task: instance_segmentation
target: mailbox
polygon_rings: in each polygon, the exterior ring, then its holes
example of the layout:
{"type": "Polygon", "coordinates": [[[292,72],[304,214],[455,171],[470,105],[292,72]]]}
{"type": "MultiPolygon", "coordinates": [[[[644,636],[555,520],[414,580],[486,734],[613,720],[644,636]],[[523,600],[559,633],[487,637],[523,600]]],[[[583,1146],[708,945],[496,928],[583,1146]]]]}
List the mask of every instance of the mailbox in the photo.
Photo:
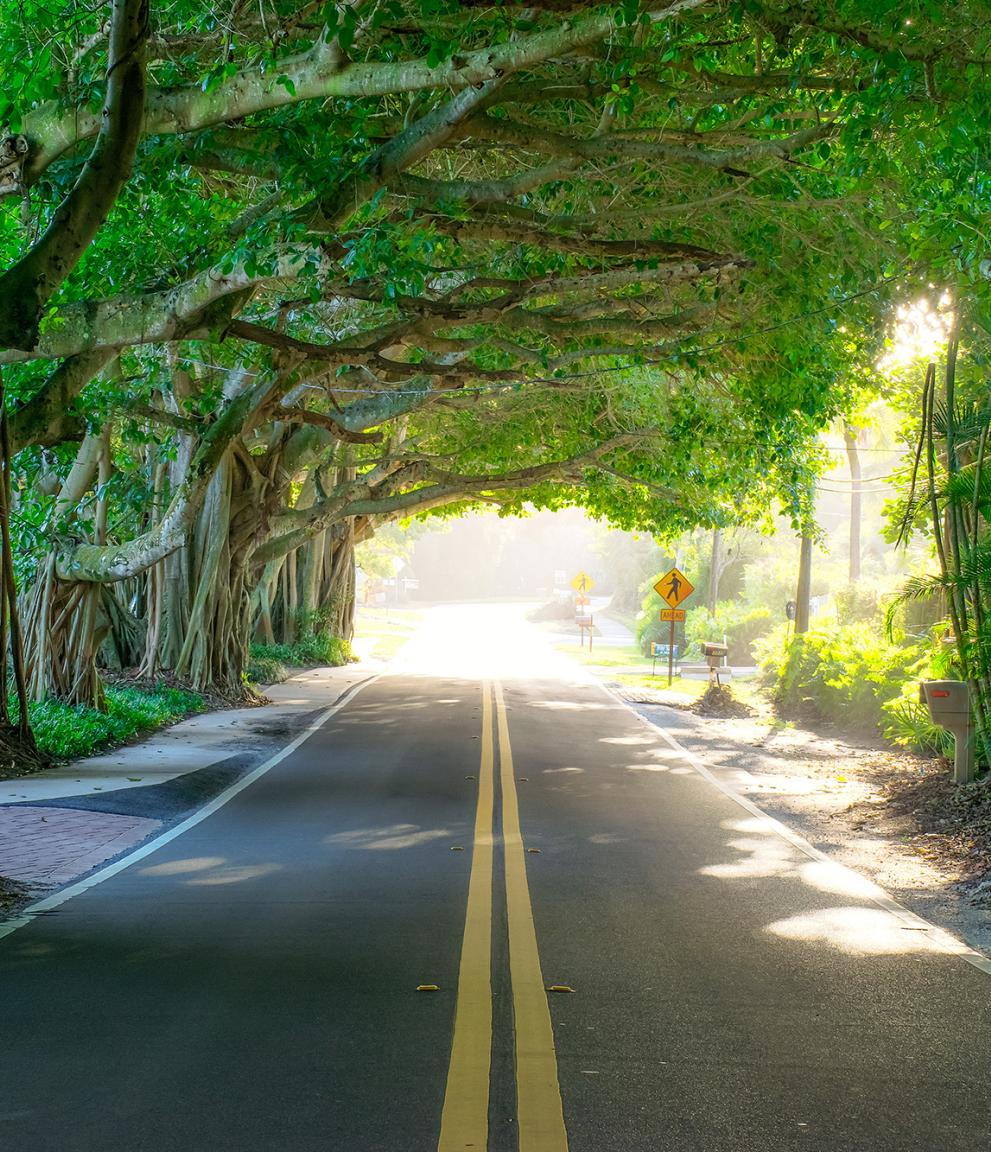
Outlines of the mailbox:
{"type": "Polygon", "coordinates": [[[954,780],[958,783],[966,783],[974,777],[974,729],[971,708],[969,682],[942,680],[923,682],[920,686],[920,703],[924,703],[933,723],[950,731],[954,738],[954,780]]]}
{"type": "Polygon", "coordinates": [[[702,641],[701,646],[702,652],[709,662],[725,658],[728,652],[728,645],[719,643],[702,641]]]}
{"type": "Polygon", "coordinates": [[[710,674],[710,686],[714,680],[719,685],[719,669],[728,652],[728,646],[722,643],[702,641],[700,646],[709,666],[710,674]]]}

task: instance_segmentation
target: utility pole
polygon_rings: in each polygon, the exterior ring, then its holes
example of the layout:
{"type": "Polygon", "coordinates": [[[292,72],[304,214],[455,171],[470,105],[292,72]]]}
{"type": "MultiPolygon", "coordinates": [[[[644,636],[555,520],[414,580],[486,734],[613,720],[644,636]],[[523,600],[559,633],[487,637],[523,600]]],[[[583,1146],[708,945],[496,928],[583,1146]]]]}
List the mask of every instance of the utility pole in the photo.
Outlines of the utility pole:
{"type": "Polygon", "coordinates": [[[862,518],[861,469],[857,441],[857,430],[844,422],[844,437],[851,481],[849,545],[849,562],[848,579],[850,584],[854,584],[861,578],[861,524],[862,518]]]}
{"type": "Polygon", "coordinates": [[[718,599],[718,589],[723,561],[722,556],[723,549],[722,533],[721,529],[715,528],[712,533],[708,596],[707,608],[710,618],[715,616],[718,599]]]}
{"type": "Polygon", "coordinates": [[[811,570],[813,541],[811,536],[803,535],[801,539],[798,584],[796,603],[795,634],[799,635],[807,632],[809,628],[810,610],[811,570]]]}

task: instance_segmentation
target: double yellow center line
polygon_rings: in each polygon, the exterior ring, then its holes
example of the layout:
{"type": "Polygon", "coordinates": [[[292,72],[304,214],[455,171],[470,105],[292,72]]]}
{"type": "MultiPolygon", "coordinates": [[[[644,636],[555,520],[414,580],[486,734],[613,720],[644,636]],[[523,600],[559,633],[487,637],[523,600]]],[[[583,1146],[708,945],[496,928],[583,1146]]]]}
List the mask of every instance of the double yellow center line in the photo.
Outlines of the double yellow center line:
{"type": "MultiPolygon", "coordinates": [[[[498,739],[509,960],[513,1002],[518,1144],[520,1152],[567,1152],[568,1144],[564,1122],[551,1020],[541,972],[527,877],[507,713],[501,685],[495,682],[494,695],[498,739]]],[[[493,726],[493,685],[483,683],[482,747],[472,860],[451,1057],[437,1152],[462,1152],[470,1148],[485,1152],[488,1145],[489,1090],[492,1038],[492,998],[491,975],[494,841],[493,828],[495,745],[493,726]]]]}

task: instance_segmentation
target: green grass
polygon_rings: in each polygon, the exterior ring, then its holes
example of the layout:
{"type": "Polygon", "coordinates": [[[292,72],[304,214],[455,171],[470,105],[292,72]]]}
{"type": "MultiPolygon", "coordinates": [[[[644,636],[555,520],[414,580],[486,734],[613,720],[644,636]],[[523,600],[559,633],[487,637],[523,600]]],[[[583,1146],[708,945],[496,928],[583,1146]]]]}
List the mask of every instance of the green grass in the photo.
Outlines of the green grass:
{"type": "Polygon", "coordinates": [[[349,642],[328,633],[319,633],[290,644],[277,644],[271,645],[251,644],[247,674],[249,681],[256,683],[275,683],[287,678],[293,668],[318,665],[335,667],[344,665],[354,659],[349,642]]]}
{"type": "Polygon", "coordinates": [[[198,693],[160,685],[152,690],[129,687],[107,687],[106,692],[106,712],[82,706],[72,706],[56,700],[29,704],[29,716],[39,750],[57,759],[75,759],[122,744],[135,737],[206,709],[206,701],[198,693]]]}
{"type": "Polygon", "coordinates": [[[558,650],[585,664],[606,667],[642,666],[649,669],[650,661],[644,657],[634,645],[621,646],[593,643],[593,648],[590,653],[586,643],[585,647],[580,646],[577,636],[573,643],[563,643],[556,645],[558,650]]]}
{"type": "MultiPolygon", "coordinates": [[[[666,669],[662,675],[659,667],[657,676],[619,673],[610,676],[611,680],[625,687],[652,690],[662,694],[669,693],[688,700],[701,699],[709,685],[706,679],[682,679],[676,676],[670,688],[668,687],[666,669]]],[[[764,712],[768,707],[768,702],[755,678],[742,679],[738,678],[724,681],[736,699],[760,712],[764,712]]]]}
{"type": "Polygon", "coordinates": [[[669,689],[666,668],[662,674],[659,666],[657,676],[623,673],[616,673],[609,678],[625,687],[642,688],[663,692],[671,692],[689,699],[698,699],[703,695],[708,685],[706,680],[685,679],[675,676],[669,689]]]}

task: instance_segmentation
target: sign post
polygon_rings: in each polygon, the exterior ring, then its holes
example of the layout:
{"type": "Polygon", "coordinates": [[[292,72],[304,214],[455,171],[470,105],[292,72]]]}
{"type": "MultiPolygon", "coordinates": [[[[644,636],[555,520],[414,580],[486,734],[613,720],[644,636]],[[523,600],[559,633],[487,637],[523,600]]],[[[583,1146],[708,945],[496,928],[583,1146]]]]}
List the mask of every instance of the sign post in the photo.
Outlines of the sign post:
{"type": "Polygon", "coordinates": [[[593,637],[593,620],[589,595],[594,585],[594,581],[582,569],[571,582],[571,586],[575,590],[576,618],[580,633],[580,644],[584,648],[585,631],[588,630],[588,647],[591,654],[593,637]]]}
{"type": "Polygon", "coordinates": [[[669,606],[668,610],[661,610],[661,620],[670,619],[670,627],[668,661],[668,685],[673,684],[673,658],[675,634],[675,624],[679,619],[683,621],[685,616],[684,611],[676,612],[683,601],[694,591],[694,587],[677,567],[673,567],[653,585],[655,590],[669,606]]]}

